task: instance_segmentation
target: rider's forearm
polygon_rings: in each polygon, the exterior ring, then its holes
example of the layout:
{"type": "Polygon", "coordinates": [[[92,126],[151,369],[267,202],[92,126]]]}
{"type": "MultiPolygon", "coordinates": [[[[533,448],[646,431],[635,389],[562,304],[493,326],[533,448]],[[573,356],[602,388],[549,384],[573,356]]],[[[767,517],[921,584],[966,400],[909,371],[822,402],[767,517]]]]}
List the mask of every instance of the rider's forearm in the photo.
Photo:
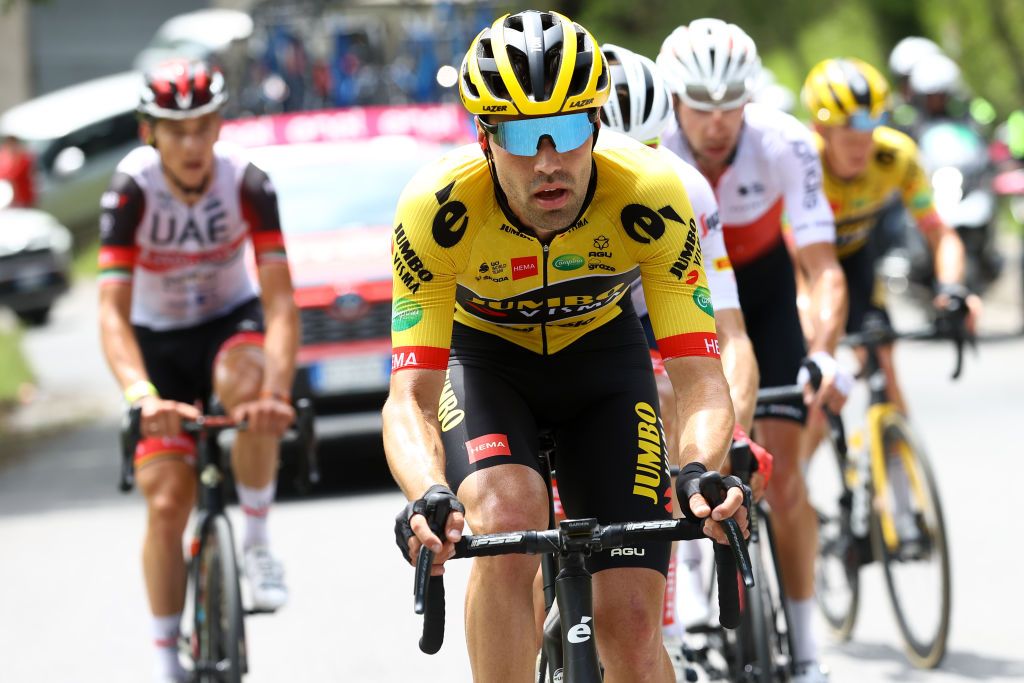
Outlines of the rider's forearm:
{"type": "Polygon", "coordinates": [[[959,236],[952,228],[946,228],[939,235],[934,246],[934,254],[936,278],[938,282],[945,284],[962,284],[964,280],[965,262],[965,249],[959,236]]]}
{"type": "Polygon", "coordinates": [[[124,285],[106,285],[101,291],[99,311],[100,334],[101,344],[106,360],[122,391],[140,381],[149,381],[142,355],[129,319],[130,297],[130,290],[123,292],[112,291],[124,285]]]}
{"type": "Polygon", "coordinates": [[[265,366],[262,393],[290,397],[295,368],[295,362],[299,341],[300,322],[298,312],[291,291],[283,291],[270,296],[265,296],[263,301],[266,326],[264,345],[265,366]]]}
{"type": "Polygon", "coordinates": [[[433,484],[446,484],[444,450],[440,434],[440,425],[437,416],[439,390],[430,401],[428,391],[417,391],[417,387],[408,385],[398,388],[393,381],[391,392],[383,410],[383,439],[387,462],[394,478],[408,499],[412,500],[421,496],[433,484]]]}
{"type": "Polygon", "coordinates": [[[700,462],[711,471],[722,468],[731,441],[735,419],[727,382],[719,360],[708,358],[675,358],[667,360],[665,364],[675,391],[677,414],[677,424],[681,426],[679,463],[681,467],[691,462],[700,462]]]}
{"type": "Polygon", "coordinates": [[[824,265],[810,274],[810,321],[813,331],[813,338],[808,341],[808,354],[824,351],[832,355],[845,328],[848,310],[847,289],[845,277],[839,263],[824,265]]]}
{"type": "Polygon", "coordinates": [[[752,344],[744,329],[742,315],[738,309],[728,309],[716,312],[716,320],[721,348],[721,359],[725,376],[728,382],[736,420],[745,430],[750,431],[756,404],[756,399],[759,382],[758,366],[752,344]]]}

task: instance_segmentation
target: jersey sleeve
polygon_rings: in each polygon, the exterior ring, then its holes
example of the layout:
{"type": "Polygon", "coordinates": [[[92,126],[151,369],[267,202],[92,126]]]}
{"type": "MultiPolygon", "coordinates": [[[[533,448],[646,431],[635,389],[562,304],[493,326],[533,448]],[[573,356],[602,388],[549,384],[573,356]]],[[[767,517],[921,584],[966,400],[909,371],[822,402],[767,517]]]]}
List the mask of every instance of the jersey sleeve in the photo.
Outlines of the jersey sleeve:
{"type": "Polygon", "coordinates": [[[917,146],[910,137],[905,137],[903,150],[906,160],[906,164],[900,182],[900,193],[904,205],[910,213],[919,229],[923,232],[928,232],[941,226],[942,221],[935,207],[930,182],[920,163],[917,146]]]}
{"type": "Polygon", "coordinates": [[[680,159],[680,177],[686,188],[698,226],[705,273],[707,278],[713,304],[715,310],[740,309],[737,285],[734,272],[727,254],[717,201],[709,182],[696,168],[680,159]]]}
{"type": "MultiPolygon", "coordinates": [[[[697,356],[720,357],[711,300],[699,236],[700,229],[685,188],[674,168],[666,163],[646,163],[636,192],[622,194],[635,198],[634,202],[624,205],[618,218],[639,267],[649,315],[662,358],[697,356]]],[[[613,187],[613,192],[626,190],[613,187]]]]}
{"type": "Polygon", "coordinates": [[[136,233],[145,211],[145,194],[131,175],[119,171],[114,174],[107,190],[101,197],[100,232],[100,246],[98,256],[98,281],[101,286],[118,283],[131,284],[137,254],[136,233]]]}
{"type": "Polygon", "coordinates": [[[452,192],[459,182],[436,182],[436,173],[420,173],[404,190],[397,208],[391,244],[393,292],[392,305],[392,373],[409,368],[442,370],[447,368],[453,324],[457,283],[456,261],[451,252],[465,236],[469,219],[464,204],[452,192]]]}
{"type": "Polygon", "coordinates": [[[778,116],[786,118],[779,128],[779,137],[774,146],[774,168],[780,174],[784,188],[784,206],[795,244],[797,248],[820,242],[834,244],[836,236],[833,213],[823,191],[823,172],[820,158],[815,145],[812,133],[794,118],[780,112],[778,116]]]}
{"type": "Polygon", "coordinates": [[[249,227],[249,232],[253,245],[257,264],[261,266],[274,263],[288,264],[283,234],[281,228],[276,191],[270,179],[265,172],[252,164],[248,164],[242,174],[240,190],[240,200],[241,212],[249,227]]]}

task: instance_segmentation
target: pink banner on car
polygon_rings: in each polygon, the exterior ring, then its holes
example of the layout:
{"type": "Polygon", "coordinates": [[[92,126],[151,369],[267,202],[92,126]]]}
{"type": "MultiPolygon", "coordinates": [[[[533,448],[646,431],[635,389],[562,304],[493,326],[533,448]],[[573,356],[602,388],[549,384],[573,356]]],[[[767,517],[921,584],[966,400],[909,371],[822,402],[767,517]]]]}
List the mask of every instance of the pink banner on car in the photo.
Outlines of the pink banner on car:
{"type": "Polygon", "coordinates": [[[224,121],[220,138],[247,147],[366,139],[384,135],[404,135],[427,141],[463,143],[474,140],[471,118],[459,104],[437,104],[429,105],[376,106],[314,111],[224,121]]]}

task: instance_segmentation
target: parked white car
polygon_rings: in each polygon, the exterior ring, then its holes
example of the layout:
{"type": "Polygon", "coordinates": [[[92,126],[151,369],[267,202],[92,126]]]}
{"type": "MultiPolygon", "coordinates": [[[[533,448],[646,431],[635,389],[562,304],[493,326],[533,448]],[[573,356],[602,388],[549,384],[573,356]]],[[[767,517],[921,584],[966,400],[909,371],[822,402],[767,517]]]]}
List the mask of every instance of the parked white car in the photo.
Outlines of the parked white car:
{"type": "Polygon", "coordinates": [[[40,325],[46,322],[54,301],[68,289],[70,278],[71,233],[50,215],[39,210],[6,207],[14,195],[9,183],[0,180],[0,306],[10,307],[26,324],[40,325]]]}
{"type": "Polygon", "coordinates": [[[12,135],[22,140],[35,155],[37,172],[37,208],[48,213],[80,235],[95,235],[100,210],[99,201],[119,161],[134,147],[140,144],[135,112],[142,77],[136,72],[128,72],[89,81],[50,93],[15,106],[0,116],[0,135],[12,135]]]}

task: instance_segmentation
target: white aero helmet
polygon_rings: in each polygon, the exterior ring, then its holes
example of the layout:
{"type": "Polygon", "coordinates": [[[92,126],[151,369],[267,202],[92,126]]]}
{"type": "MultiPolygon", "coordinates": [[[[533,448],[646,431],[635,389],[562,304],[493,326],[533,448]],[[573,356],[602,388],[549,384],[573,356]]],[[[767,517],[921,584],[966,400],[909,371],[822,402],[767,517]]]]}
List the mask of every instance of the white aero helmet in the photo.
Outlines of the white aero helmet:
{"type": "Polygon", "coordinates": [[[921,58],[912,68],[909,75],[909,83],[910,89],[913,93],[923,95],[950,93],[959,87],[961,71],[955,62],[944,54],[933,54],[921,58]]]}
{"type": "Polygon", "coordinates": [[[656,140],[673,116],[670,91],[652,59],[607,42],[601,49],[608,63],[611,79],[612,93],[601,109],[601,120],[613,130],[624,133],[637,140],[646,143],[656,140]]]}
{"type": "Polygon", "coordinates": [[[754,41],[738,26],[714,18],[703,18],[692,21],[689,25],[676,28],[664,41],[657,62],[670,88],[690,107],[703,110],[735,108],[746,102],[760,83],[761,64],[754,41]]]}
{"type": "Polygon", "coordinates": [[[917,36],[910,36],[899,41],[890,53],[889,60],[889,67],[894,76],[907,78],[916,63],[925,56],[942,54],[941,48],[934,42],[926,38],[917,36]]]}

